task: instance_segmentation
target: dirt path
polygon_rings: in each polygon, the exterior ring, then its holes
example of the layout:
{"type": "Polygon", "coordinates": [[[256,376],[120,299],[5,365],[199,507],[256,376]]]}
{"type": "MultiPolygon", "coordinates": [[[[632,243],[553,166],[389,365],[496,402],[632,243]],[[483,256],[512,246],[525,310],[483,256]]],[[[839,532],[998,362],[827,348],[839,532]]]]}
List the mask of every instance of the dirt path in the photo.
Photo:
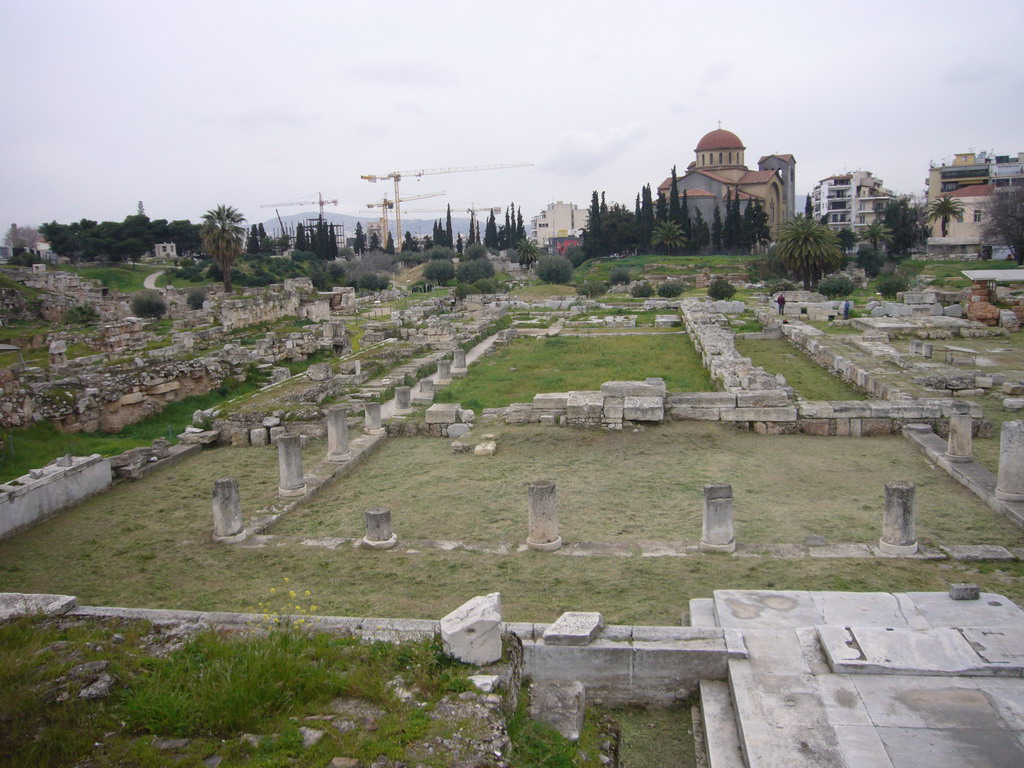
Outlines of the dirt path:
{"type": "Polygon", "coordinates": [[[161,270],[150,273],[145,279],[144,282],[144,289],[156,289],[156,281],[160,276],[164,274],[164,270],[161,270]]]}

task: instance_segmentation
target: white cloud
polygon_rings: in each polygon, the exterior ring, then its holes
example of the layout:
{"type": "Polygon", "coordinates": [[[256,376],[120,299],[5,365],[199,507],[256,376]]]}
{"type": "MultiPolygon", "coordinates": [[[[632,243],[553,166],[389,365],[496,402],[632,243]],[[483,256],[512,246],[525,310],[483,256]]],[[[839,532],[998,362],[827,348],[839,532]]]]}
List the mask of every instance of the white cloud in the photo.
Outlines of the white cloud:
{"type": "Polygon", "coordinates": [[[539,164],[542,170],[557,174],[580,176],[588,174],[611,163],[638,142],[647,131],[642,123],[634,121],[621,126],[612,127],[604,134],[586,131],[564,131],[555,138],[555,145],[539,164]]]}

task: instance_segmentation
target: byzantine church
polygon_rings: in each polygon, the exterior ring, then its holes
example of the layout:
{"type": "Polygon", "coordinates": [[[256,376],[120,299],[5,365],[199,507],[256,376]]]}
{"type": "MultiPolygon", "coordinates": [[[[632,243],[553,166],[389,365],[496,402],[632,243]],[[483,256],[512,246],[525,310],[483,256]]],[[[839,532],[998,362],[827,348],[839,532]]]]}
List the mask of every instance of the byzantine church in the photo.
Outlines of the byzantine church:
{"type": "MultiPolygon", "coordinates": [[[[725,205],[728,194],[745,202],[741,209],[755,200],[761,201],[773,235],[782,223],[795,215],[795,160],[792,154],[771,154],[760,157],[757,170],[750,170],[744,163],[745,147],[737,135],[720,127],[704,135],[696,146],[694,160],[687,167],[684,175],[678,175],[677,188],[680,198],[686,193],[687,203],[692,215],[699,209],[705,221],[711,222],[717,205],[723,218],[726,214],[725,205]]],[[[668,178],[657,189],[668,199],[672,178],[668,178]]]]}

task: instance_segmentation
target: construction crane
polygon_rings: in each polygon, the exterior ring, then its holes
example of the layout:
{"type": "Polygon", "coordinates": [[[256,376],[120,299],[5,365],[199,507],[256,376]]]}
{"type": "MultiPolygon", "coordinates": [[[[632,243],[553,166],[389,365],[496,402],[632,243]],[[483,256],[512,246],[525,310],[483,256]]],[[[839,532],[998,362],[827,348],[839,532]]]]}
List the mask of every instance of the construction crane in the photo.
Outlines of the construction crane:
{"type": "Polygon", "coordinates": [[[275,208],[293,206],[300,206],[317,205],[319,208],[319,217],[323,219],[324,208],[327,204],[336,206],[340,203],[337,199],[329,200],[323,198],[322,194],[317,192],[317,200],[307,201],[300,201],[266,204],[262,204],[260,208],[275,208]]]}
{"type": "Polygon", "coordinates": [[[382,181],[390,179],[394,184],[394,190],[396,226],[398,233],[397,243],[401,238],[401,217],[399,184],[403,177],[412,177],[419,178],[423,176],[431,175],[493,170],[531,166],[533,163],[515,163],[513,164],[502,164],[423,169],[410,171],[395,171],[385,174],[377,175],[371,174],[361,175],[362,179],[372,182],[382,181]]]}
{"type": "MultiPolygon", "coordinates": [[[[386,195],[380,202],[368,203],[367,208],[381,207],[381,222],[383,241],[382,246],[386,245],[387,238],[390,233],[388,218],[388,210],[395,209],[397,214],[399,204],[406,201],[430,198],[446,195],[444,191],[410,196],[392,201],[386,195]]],[[[395,240],[396,248],[401,242],[401,233],[395,240]]],[[[400,233],[400,223],[398,229],[400,233]]]]}

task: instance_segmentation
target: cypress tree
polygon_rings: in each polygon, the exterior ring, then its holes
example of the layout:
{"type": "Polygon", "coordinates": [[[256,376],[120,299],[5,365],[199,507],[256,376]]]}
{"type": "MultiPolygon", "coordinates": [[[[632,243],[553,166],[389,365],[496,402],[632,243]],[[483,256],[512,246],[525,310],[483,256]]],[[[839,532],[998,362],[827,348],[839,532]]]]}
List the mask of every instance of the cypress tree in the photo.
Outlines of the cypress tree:
{"type": "Polygon", "coordinates": [[[368,247],[371,252],[375,251],[379,251],[381,246],[380,239],[379,235],[377,231],[373,231],[370,236],[369,241],[368,247]]]}
{"type": "Polygon", "coordinates": [[[658,191],[655,212],[656,220],[659,222],[666,221],[668,217],[667,204],[663,191],[660,188],[658,191]]]}
{"type": "Polygon", "coordinates": [[[302,251],[309,251],[309,245],[306,234],[304,225],[302,223],[298,223],[296,227],[295,244],[295,249],[302,251]]]}
{"type": "Polygon", "coordinates": [[[258,223],[258,232],[261,244],[267,239],[267,235],[263,223],[258,223]]]}
{"type": "Polygon", "coordinates": [[[755,244],[756,236],[755,201],[747,201],[741,220],[740,237],[740,247],[749,252],[755,244]]]}
{"type": "Polygon", "coordinates": [[[358,254],[363,254],[366,249],[366,238],[362,227],[361,222],[357,222],[355,230],[354,243],[354,251],[358,254]]]}
{"type": "Polygon", "coordinates": [[[469,229],[466,246],[476,243],[476,223],[475,210],[470,209],[470,220],[469,229]]]}
{"type": "Polygon", "coordinates": [[[499,240],[497,226],[493,209],[490,213],[485,226],[484,245],[489,248],[495,249],[499,249],[499,240]]]}
{"type": "Polygon", "coordinates": [[[517,208],[516,223],[516,243],[526,239],[526,233],[525,226],[521,211],[521,207],[517,208]]]}
{"type": "Polygon", "coordinates": [[[813,215],[812,194],[807,194],[805,202],[805,208],[804,213],[806,218],[810,219],[813,215]]]}
{"type": "Polygon", "coordinates": [[[589,210],[588,225],[584,240],[584,248],[589,259],[605,255],[602,228],[602,213],[597,190],[592,193],[591,205],[589,210]]]}
{"type": "Polygon", "coordinates": [[[731,189],[727,189],[727,193],[725,205],[725,217],[723,227],[722,239],[723,247],[727,252],[734,250],[738,247],[739,231],[740,223],[738,219],[738,209],[737,202],[734,198],[731,189]]]}
{"type": "Polygon", "coordinates": [[[649,184],[643,187],[641,199],[640,240],[639,246],[643,249],[648,249],[650,246],[650,241],[654,224],[654,213],[651,188],[649,184]]]}
{"type": "Polygon", "coordinates": [[[710,234],[707,222],[704,219],[700,208],[696,208],[693,226],[693,246],[698,252],[702,252],[706,248],[710,241],[710,234]]]}
{"type": "Polygon", "coordinates": [[[248,235],[246,252],[250,254],[256,254],[261,253],[260,246],[260,240],[257,225],[253,224],[248,235]]]}
{"type": "Polygon", "coordinates": [[[674,164],[671,170],[671,186],[669,190],[668,205],[668,221],[676,223],[683,227],[680,214],[680,203],[677,185],[677,178],[676,167],[674,164]]]}
{"type": "Polygon", "coordinates": [[[457,236],[456,245],[456,249],[457,253],[461,255],[464,250],[464,245],[462,235],[460,232],[457,236]]]}
{"type": "Polygon", "coordinates": [[[336,260],[339,254],[339,251],[337,239],[337,234],[334,223],[330,223],[328,226],[328,239],[326,256],[328,260],[336,260]]]}
{"type": "Polygon", "coordinates": [[[413,252],[417,251],[416,243],[412,237],[411,232],[407,230],[405,233],[403,242],[401,252],[413,252]]]}
{"type": "Polygon", "coordinates": [[[388,254],[394,255],[396,251],[395,250],[395,245],[393,237],[389,229],[386,243],[385,252],[388,254]]]}
{"type": "Polygon", "coordinates": [[[450,203],[447,207],[445,229],[446,245],[451,248],[453,244],[453,232],[451,212],[450,203]]]}
{"type": "Polygon", "coordinates": [[[711,229],[711,244],[714,251],[720,253],[723,249],[723,224],[719,204],[716,202],[711,229]]]}

